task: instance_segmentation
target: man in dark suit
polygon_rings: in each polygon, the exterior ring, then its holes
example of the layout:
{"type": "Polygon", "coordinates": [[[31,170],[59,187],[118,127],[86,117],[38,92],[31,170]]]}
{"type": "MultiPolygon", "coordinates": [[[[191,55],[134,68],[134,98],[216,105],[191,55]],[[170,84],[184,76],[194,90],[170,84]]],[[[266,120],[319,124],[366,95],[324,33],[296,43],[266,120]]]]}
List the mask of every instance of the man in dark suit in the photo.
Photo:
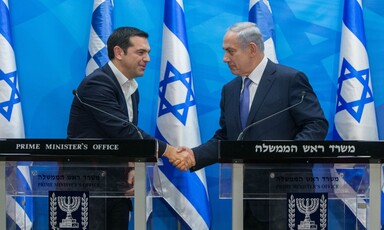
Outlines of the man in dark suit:
{"type": "MultiPolygon", "coordinates": [[[[122,27],[115,30],[110,36],[107,42],[108,54],[110,61],[102,67],[96,70],[84,79],[80,84],[77,90],[79,98],[75,97],[72,104],[67,132],[69,138],[101,138],[140,139],[139,131],[142,135],[143,139],[155,139],[137,127],[138,121],[138,110],[139,98],[138,85],[134,78],[143,76],[147,64],[150,60],[149,54],[150,50],[147,33],[134,27],[122,27]],[[87,107],[84,103],[91,105],[87,107]]],[[[90,222],[90,229],[109,229],[128,230],[129,212],[131,208],[131,203],[130,199],[121,198],[123,199],[107,199],[106,210],[106,214],[107,224],[103,223],[103,211],[91,211],[90,222]]],[[[132,167],[128,167],[128,162],[122,162],[121,165],[106,168],[108,176],[107,185],[108,190],[115,191],[123,191],[133,187],[133,178],[134,172],[132,167]]],[[[173,161],[177,159],[189,162],[194,162],[193,155],[186,152],[179,154],[174,147],[168,145],[164,142],[158,140],[159,148],[159,153],[173,161]]],[[[132,194],[132,189],[126,192],[132,194]]]]}
{"type": "MultiPolygon", "coordinates": [[[[193,166],[190,171],[197,170],[218,161],[218,140],[237,140],[240,133],[249,125],[297,103],[301,101],[304,93],[303,102],[289,110],[262,122],[248,129],[244,134],[243,140],[323,140],[327,134],[328,124],[316,95],[304,73],[289,67],[274,63],[264,56],[264,45],[262,35],[256,25],[250,22],[243,22],[235,24],[229,28],[225,35],[223,42],[224,55],[223,60],[237,77],[223,86],[220,105],[221,113],[219,122],[220,127],[209,141],[192,149],[197,165],[189,165],[184,162],[174,161],[175,165],[182,169],[193,166]],[[244,91],[248,91],[248,99],[246,109],[249,115],[241,120],[241,98],[244,91]],[[244,87],[245,81],[248,81],[248,86],[244,87]]],[[[245,203],[245,229],[269,229],[269,223],[268,210],[254,202],[245,203]]],[[[265,187],[267,193],[269,186],[262,181],[267,179],[268,175],[260,175],[253,181],[247,181],[243,184],[251,183],[257,187],[265,187]]],[[[252,178],[245,175],[246,180],[252,178]]]]}

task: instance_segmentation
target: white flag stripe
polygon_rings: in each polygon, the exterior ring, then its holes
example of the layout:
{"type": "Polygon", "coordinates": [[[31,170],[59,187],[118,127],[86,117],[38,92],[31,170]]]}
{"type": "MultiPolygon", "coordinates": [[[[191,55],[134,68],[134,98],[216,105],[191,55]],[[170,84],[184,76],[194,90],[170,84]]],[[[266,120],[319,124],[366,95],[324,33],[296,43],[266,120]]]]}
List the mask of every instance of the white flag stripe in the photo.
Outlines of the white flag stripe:
{"type": "Polygon", "coordinates": [[[344,41],[341,45],[340,49],[340,53],[344,55],[340,55],[339,64],[339,74],[341,69],[342,59],[345,58],[353,66],[357,69],[362,69],[369,68],[368,58],[367,54],[366,49],[359,39],[346,27],[344,23],[343,22],[342,31],[342,40],[344,41]],[[353,47],[353,49],[350,48],[353,47]]]}
{"type": "MultiPolygon", "coordinates": [[[[344,110],[337,113],[335,120],[337,117],[337,124],[335,121],[335,126],[337,130],[342,130],[344,131],[339,133],[343,140],[376,140],[378,136],[377,129],[376,125],[370,121],[375,121],[375,117],[373,118],[371,114],[363,113],[363,115],[360,123],[353,119],[349,118],[350,114],[344,110]]],[[[365,106],[365,110],[374,110],[374,105],[375,104],[371,103],[365,106]]]]}
{"type": "MultiPolygon", "coordinates": [[[[209,229],[203,218],[202,219],[200,215],[194,207],[189,201],[174,185],[163,173],[161,170],[157,170],[159,177],[154,180],[155,183],[161,183],[156,185],[157,188],[161,187],[162,192],[164,197],[173,197],[173,199],[168,199],[167,202],[173,207],[178,207],[175,211],[179,215],[187,222],[192,229],[209,229]]],[[[202,169],[198,171],[203,171],[202,169]]]]}
{"type": "Polygon", "coordinates": [[[176,0],[176,1],[182,9],[184,12],[184,9],[183,0],[176,0]]]}
{"type": "MultiPolygon", "coordinates": [[[[162,134],[166,140],[167,140],[175,146],[186,146],[186,145],[191,147],[199,145],[200,141],[200,137],[198,127],[198,121],[192,118],[193,114],[197,115],[196,114],[196,107],[189,107],[189,115],[187,118],[187,122],[185,126],[178,121],[173,115],[169,113],[162,116],[158,118],[158,126],[159,130],[174,130],[171,132],[162,132],[162,134]]],[[[176,93],[173,95],[177,95],[176,93]]]]}
{"type": "Polygon", "coordinates": [[[258,2],[260,1],[258,0],[250,0],[249,3],[249,10],[258,2]]]}
{"type": "MultiPolygon", "coordinates": [[[[25,136],[24,129],[19,129],[19,125],[24,125],[23,122],[23,118],[21,114],[21,106],[19,102],[18,104],[14,105],[13,108],[13,113],[9,122],[2,116],[0,114],[0,130],[1,130],[0,134],[0,138],[18,138],[23,137],[25,136]],[[16,111],[20,111],[20,113],[14,112],[16,111]]],[[[0,96],[0,102],[2,99],[0,94],[0,96]]]]}
{"type": "Polygon", "coordinates": [[[207,184],[206,181],[206,177],[205,170],[201,169],[197,171],[195,171],[196,176],[197,175],[201,182],[204,186],[207,198],[208,197],[209,197],[207,184]]]}
{"type": "Polygon", "coordinates": [[[29,166],[17,166],[18,170],[20,171],[28,185],[28,189],[31,189],[32,187],[30,175],[30,170],[29,166]]]}
{"type": "Polygon", "coordinates": [[[101,4],[106,0],[94,0],[94,4],[93,9],[94,10],[101,4]]]}
{"type": "Polygon", "coordinates": [[[6,196],[6,200],[7,212],[8,216],[16,223],[18,227],[22,230],[32,229],[33,224],[30,219],[25,213],[23,208],[16,200],[9,196],[6,196]],[[18,213],[23,213],[21,214],[16,214],[18,213]]]}
{"type": "Polygon", "coordinates": [[[160,71],[161,81],[164,77],[164,74],[166,66],[166,63],[169,62],[178,69],[181,73],[185,73],[191,71],[190,60],[188,51],[182,42],[164,25],[163,28],[163,46],[162,44],[163,55],[161,67],[161,73],[160,71]],[[177,53],[177,55],[173,54],[177,53]],[[182,58],[179,57],[184,57],[182,58]]]}
{"type": "Polygon", "coordinates": [[[265,48],[264,52],[267,58],[268,58],[272,61],[276,63],[278,63],[278,61],[276,55],[274,42],[272,38],[270,38],[265,41],[264,42],[264,48],[265,48]]]}
{"type": "Polygon", "coordinates": [[[147,222],[150,216],[153,211],[153,199],[152,194],[148,194],[146,197],[146,220],[147,222]]]}
{"type": "Polygon", "coordinates": [[[92,46],[89,46],[89,52],[92,57],[94,55],[107,45],[104,43],[96,33],[93,28],[94,27],[91,27],[90,34],[90,41],[92,41],[92,46]]]}
{"type": "Polygon", "coordinates": [[[86,67],[86,73],[90,73],[96,69],[99,68],[98,64],[97,64],[93,58],[89,60],[86,67]]]}
{"type": "Polygon", "coordinates": [[[0,34],[0,51],[1,49],[0,56],[0,69],[5,73],[7,73],[15,71],[16,69],[14,52],[13,49],[5,38],[5,37],[0,34]]]}
{"type": "Polygon", "coordinates": [[[355,1],[359,4],[360,8],[363,8],[362,4],[362,0],[357,0],[355,1]]]}

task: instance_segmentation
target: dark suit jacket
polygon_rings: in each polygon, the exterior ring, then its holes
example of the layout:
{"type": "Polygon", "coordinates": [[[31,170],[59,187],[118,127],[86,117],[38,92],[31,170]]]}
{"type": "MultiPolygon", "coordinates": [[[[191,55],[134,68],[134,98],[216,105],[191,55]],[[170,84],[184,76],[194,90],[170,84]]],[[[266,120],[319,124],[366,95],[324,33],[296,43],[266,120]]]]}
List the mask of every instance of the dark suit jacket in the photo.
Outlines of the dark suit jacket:
{"type": "MultiPolygon", "coordinates": [[[[109,138],[132,139],[140,139],[135,127],[127,122],[129,119],[127,106],[124,95],[119,83],[108,64],[96,70],[82,81],[77,90],[79,96],[82,101],[122,119],[119,119],[84,105],[75,97],[72,104],[67,132],[68,138],[109,138]]],[[[133,118],[132,123],[137,127],[138,121],[139,92],[136,90],[132,96],[133,112],[133,118]]],[[[166,143],[159,141],[159,152],[162,153],[166,150],[166,143]]],[[[142,134],[144,139],[155,139],[146,133],[143,130],[139,129],[142,134]]]]}
{"type": "MultiPolygon", "coordinates": [[[[84,102],[119,118],[118,119],[110,115],[106,114],[88,106],[84,105],[75,97],[72,104],[67,132],[68,138],[94,138],[111,139],[115,138],[122,139],[140,139],[137,131],[132,124],[124,121],[129,121],[127,105],[122,89],[117,79],[108,64],[96,70],[81,82],[77,90],[80,99],[84,102]]],[[[121,162],[118,167],[108,167],[108,162],[100,166],[96,170],[103,170],[107,171],[108,177],[108,191],[118,191],[127,188],[127,162],[121,162]]],[[[137,127],[138,121],[139,92],[135,91],[132,96],[133,114],[133,118],[132,123],[137,127]]],[[[159,153],[163,153],[166,148],[166,143],[159,141],[159,153]]],[[[146,133],[143,130],[139,129],[144,139],[155,139],[146,133]]],[[[118,166],[114,162],[112,166],[118,166]]]]}
{"type": "MultiPolygon", "coordinates": [[[[305,97],[302,103],[295,107],[278,115],[267,119],[254,126],[246,131],[242,140],[323,140],[327,133],[328,127],[328,123],[325,118],[317,97],[304,73],[288,67],[274,63],[268,60],[268,62],[259,84],[251,107],[246,125],[249,125],[298,103],[301,99],[304,91],[305,97]]],[[[242,131],[239,112],[240,110],[240,94],[242,86],[242,80],[239,76],[223,86],[220,105],[221,110],[220,121],[220,127],[209,141],[197,147],[193,148],[196,164],[190,171],[194,171],[218,161],[218,140],[237,140],[239,135],[242,131]]],[[[285,224],[285,204],[282,202],[269,202],[265,200],[256,201],[252,200],[246,200],[249,204],[244,205],[249,207],[252,213],[253,218],[263,222],[273,221],[278,227],[281,223],[285,224]]],[[[264,170],[246,170],[244,177],[244,193],[269,193],[269,167],[274,171],[280,166],[275,165],[271,166],[263,165],[264,170]]],[[[286,169],[282,169],[284,173],[286,169]]]]}
{"type": "MultiPolygon", "coordinates": [[[[311,86],[305,74],[289,67],[273,63],[269,59],[257,89],[250,111],[247,123],[249,125],[279,111],[280,111],[300,101],[302,96],[302,92],[305,91],[305,97],[303,103],[291,109],[276,116],[270,118],[249,129],[245,134],[243,140],[323,140],[327,133],[328,127],[328,123],[324,116],[323,112],[316,95],[311,86]]],[[[197,165],[190,170],[193,171],[214,163],[218,162],[218,140],[236,140],[242,130],[241,125],[239,112],[240,104],[239,98],[242,85],[242,80],[239,76],[223,86],[220,105],[221,112],[220,119],[220,127],[209,141],[193,149],[197,165]]]]}

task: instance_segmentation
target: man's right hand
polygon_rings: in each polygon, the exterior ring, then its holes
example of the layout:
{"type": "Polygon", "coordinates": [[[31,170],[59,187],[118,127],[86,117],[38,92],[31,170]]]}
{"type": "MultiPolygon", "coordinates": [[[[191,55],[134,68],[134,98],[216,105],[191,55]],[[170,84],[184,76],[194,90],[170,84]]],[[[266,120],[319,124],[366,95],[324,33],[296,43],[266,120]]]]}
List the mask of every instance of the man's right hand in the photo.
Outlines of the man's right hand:
{"type": "Polygon", "coordinates": [[[171,163],[179,169],[183,171],[187,171],[190,167],[192,167],[196,164],[193,152],[192,150],[186,147],[179,147],[177,150],[175,147],[171,146],[167,146],[167,148],[163,156],[167,157],[171,163]]]}

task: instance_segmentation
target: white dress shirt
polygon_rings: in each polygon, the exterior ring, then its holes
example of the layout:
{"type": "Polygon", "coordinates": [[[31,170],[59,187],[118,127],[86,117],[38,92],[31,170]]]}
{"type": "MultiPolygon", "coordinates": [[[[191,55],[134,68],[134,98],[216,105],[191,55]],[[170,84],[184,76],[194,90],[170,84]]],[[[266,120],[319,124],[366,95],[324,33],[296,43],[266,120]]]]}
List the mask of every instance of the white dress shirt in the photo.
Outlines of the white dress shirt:
{"type": "MultiPolygon", "coordinates": [[[[254,98],[260,81],[267,64],[268,60],[266,56],[264,56],[264,57],[257,67],[254,69],[248,77],[251,81],[251,84],[249,85],[250,101],[249,99],[250,104],[249,105],[249,109],[250,109],[254,98]]],[[[241,78],[243,79],[243,80],[241,92],[243,91],[244,83],[244,78],[246,78],[246,76],[245,76],[241,78]]]]}
{"type": "Polygon", "coordinates": [[[131,95],[136,91],[138,87],[138,83],[134,80],[136,79],[129,80],[128,77],[124,76],[110,60],[108,64],[111,68],[119,83],[122,89],[127,104],[129,121],[132,122],[133,118],[133,111],[132,100],[131,95]]]}

